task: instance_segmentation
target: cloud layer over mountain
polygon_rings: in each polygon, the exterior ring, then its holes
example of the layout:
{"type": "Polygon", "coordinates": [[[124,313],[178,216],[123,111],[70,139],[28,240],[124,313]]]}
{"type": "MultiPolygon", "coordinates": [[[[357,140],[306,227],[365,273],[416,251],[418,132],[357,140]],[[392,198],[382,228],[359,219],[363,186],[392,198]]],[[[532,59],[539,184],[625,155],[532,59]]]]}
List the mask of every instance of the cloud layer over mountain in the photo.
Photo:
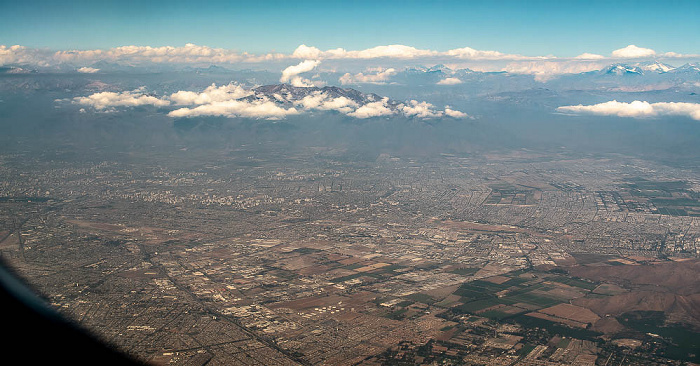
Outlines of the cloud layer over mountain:
{"type": "Polygon", "coordinates": [[[162,107],[170,105],[170,101],[147,94],[144,89],[138,89],[133,91],[113,92],[101,92],[95,93],[86,97],[77,97],[73,99],[74,103],[87,106],[91,106],[97,110],[111,110],[115,107],[133,107],[150,105],[162,107]]]}
{"type": "MultiPolygon", "coordinates": [[[[92,107],[98,111],[115,111],[115,107],[132,107],[150,105],[158,107],[167,107],[173,105],[182,107],[168,111],[168,116],[178,118],[204,116],[241,117],[247,118],[278,119],[288,116],[315,111],[334,111],[348,116],[362,119],[386,116],[400,116],[423,119],[448,117],[453,118],[466,118],[467,114],[446,106],[444,110],[440,110],[430,103],[413,100],[403,103],[394,101],[371,94],[364,94],[352,89],[307,87],[295,87],[287,84],[267,86],[254,89],[246,89],[236,84],[220,86],[212,85],[200,92],[190,91],[179,91],[167,96],[158,97],[148,93],[142,88],[131,91],[95,93],[85,97],[76,97],[71,101],[75,104],[92,107]]],[[[294,76],[297,71],[310,69],[308,65],[287,73],[294,76]]]]}
{"type": "MultiPolygon", "coordinates": [[[[183,46],[124,46],[107,49],[85,50],[63,50],[55,51],[31,48],[16,45],[12,46],[0,45],[0,65],[27,65],[35,67],[56,67],[62,65],[72,65],[74,70],[84,67],[91,67],[94,63],[102,61],[120,63],[128,65],[153,64],[157,65],[174,64],[206,65],[217,64],[255,64],[265,68],[265,64],[275,69],[279,63],[294,60],[302,61],[297,67],[309,67],[315,62],[317,67],[319,62],[340,62],[346,59],[361,63],[366,67],[397,68],[384,63],[405,63],[417,61],[427,63],[478,62],[484,65],[491,63],[491,71],[527,72],[552,74],[569,72],[573,67],[560,65],[576,61],[578,66],[590,61],[597,67],[602,60],[630,59],[647,60],[655,58],[684,59],[700,59],[700,55],[671,52],[659,53],[652,49],[631,45],[612,51],[609,56],[590,53],[584,53],[575,57],[563,57],[534,55],[530,56],[506,53],[492,50],[479,50],[468,47],[463,47],[442,51],[423,49],[405,45],[383,45],[361,50],[348,50],[341,48],[322,50],[312,46],[300,45],[291,53],[270,53],[257,55],[228,49],[216,48],[188,43],[183,46]],[[543,72],[532,72],[522,66],[524,62],[531,62],[537,65],[529,68],[547,69],[543,72]],[[504,68],[501,63],[518,62],[504,68]]],[[[290,82],[300,85],[305,81],[293,78],[296,69],[292,68],[284,82],[290,82]]],[[[360,82],[369,75],[350,74],[360,82]]],[[[584,70],[586,65],[577,67],[584,70]]],[[[363,82],[373,82],[370,78],[363,82]]]]}
{"type": "Polygon", "coordinates": [[[237,84],[232,84],[234,83],[217,87],[214,83],[201,92],[187,91],[181,91],[171,94],[169,99],[177,105],[200,105],[239,99],[253,94],[253,92],[244,88],[237,84]]]}
{"type": "Polygon", "coordinates": [[[641,118],[668,116],[686,116],[700,121],[700,104],[696,103],[672,102],[668,102],[650,103],[646,101],[634,101],[630,103],[620,102],[615,100],[607,102],[591,105],[562,106],[556,109],[561,112],[576,114],[587,114],[624,117],[641,118]]]}
{"type": "Polygon", "coordinates": [[[292,86],[301,87],[309,87],[314,85],[311,81],[300,76],[300,74],[311,71],[317,67],[321,62],[317,60],[305,60],[296,65],[290,66],[286,68],[282,71],[282,75],[279,82],[285,83],[289,82],[292,86]]]}

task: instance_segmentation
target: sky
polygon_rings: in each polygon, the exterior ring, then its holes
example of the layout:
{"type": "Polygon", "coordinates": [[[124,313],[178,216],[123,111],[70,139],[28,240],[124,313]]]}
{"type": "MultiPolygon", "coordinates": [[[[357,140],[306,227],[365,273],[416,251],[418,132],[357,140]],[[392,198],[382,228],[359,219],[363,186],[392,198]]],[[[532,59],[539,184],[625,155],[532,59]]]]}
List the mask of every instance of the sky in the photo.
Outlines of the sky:
{"type": "MultiPolygon", "coordinates": [[[[365,1],[177,1],[92,0],[86,1],[0,1],[0,66],[5,73],[26,73],[39,70],[99,74],[127,65],[168,71],[168,67],[221,65],[232,68],[280,72],[279,82],[297,87],[394,83],[394,77],[405,68],[443,64],[452,69],[532,75],[535,81],[544,83],[564,75],[596,71],[622,63],[630,67],[643,67],[652,74],[671,70],[682,65],[700,62],[700,0],[593,0],[583,1],[557,0],[365,1]],[[333,75],[333,80],[322,80],[322,73],[333,75]]],[[[178,116],[215,115],[281,118],[307,109],[334,110],[363,119],[397,112],[381,101],[358,105],[352,101],[320,95],[298,102],[295,108],[284,109],[269,101],[243,102],[238,99],[247,92],[229,85],[156,97],[143,90],[98,93],[85,97],[77,97],[74,102],[96,110],[145,105],[180,107],[170,112],[178,116]]],[[[673,101],[654,103],[646,101],[620,102],[613,100],[596,105],[562,106],[559,112],[644,117],[663,115],[685,115],[700,121],[699,104],[673,101]]],[[[399,109],[406,116],[468,118],[468,114],[444,106],[443,110],[422,102],[409,101],[399,109]]],[[[461,85],[464,81],[453,75],[435,82],[439,87],[461,85]]],[[[680,86],[694,88],[699,84],[690,81],[680,86]]],[[[699,63],[680,70],[700,69],[699,63]]]]}
{"type": "Polygon", "coordinates": [[[700,54],[700,1],[463,1],[250,1],[211,1],[204,4],[192,1],[122,1],[4,1],[0,3],[0,45],[17,45],[55,50],[72,50],[105,49],[127,45],[148,46],[182,46],[189,43],[258,54],[273,52],[291,53],[302,43],[324,50],[341,47],[350,50],[360,50],[382,45],[399,44],[424,49],[443,51],[463,47],[521,55],[571,57],[584,53],[605,54],[631,44],[664,52],[700,54]]]}

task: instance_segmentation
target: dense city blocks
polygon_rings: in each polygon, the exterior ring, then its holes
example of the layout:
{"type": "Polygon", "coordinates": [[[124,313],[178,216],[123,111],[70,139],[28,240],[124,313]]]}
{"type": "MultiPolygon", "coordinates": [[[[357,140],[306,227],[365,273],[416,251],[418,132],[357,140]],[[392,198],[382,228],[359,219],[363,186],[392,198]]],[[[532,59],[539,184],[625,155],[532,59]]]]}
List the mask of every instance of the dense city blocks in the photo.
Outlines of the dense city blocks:
{"type": "Polygon", "coordinates": [[[271,146],[241,146],[212,155],[174,148],[156,156],[137,150],[124,157],[100,155],[64,159],[58,149],[37,157],[28,151],[1,156],[2,191],[2,258],[20,271],[55,307],[109,344],[154,364],[404,364],[440,362],[475,364],[602,364],[624,360],[652,364],[698,362],[698,254],[700,250],[699,181],[698,173],[624,156],[575,156],[553,153],[545,157],[529,153],[443,155],[428,157],[381,154],[372,159],[348,159],[344,153],[316,146],[283,151],[271,146]]]}

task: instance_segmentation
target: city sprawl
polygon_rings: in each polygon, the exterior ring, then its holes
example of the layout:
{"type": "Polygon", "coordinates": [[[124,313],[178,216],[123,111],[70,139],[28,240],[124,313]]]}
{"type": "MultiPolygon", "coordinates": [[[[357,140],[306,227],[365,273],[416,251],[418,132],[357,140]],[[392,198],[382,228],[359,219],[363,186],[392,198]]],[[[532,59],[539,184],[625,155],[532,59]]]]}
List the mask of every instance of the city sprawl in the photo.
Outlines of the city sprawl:
{"type": "Polygon", "coordinates": [[[176,147],[155,153],[144,149],[122,154],[88,153],[77,157],[61,149],[0,155],[0,254],[59,311],[110,344],[151,363],[200,365],[229,364],[409,364],[432,363],[510,365],[558,365],[677,364],[700,361],[696,329],[700,326],[698,267],[700,248],[700,176],[694,171],[619,154],[581,154],[525,150],[422,156],[396,153],[356,156],[341,148],[307,147],[288,149],[252,144],[211,151],[176,147]]]}

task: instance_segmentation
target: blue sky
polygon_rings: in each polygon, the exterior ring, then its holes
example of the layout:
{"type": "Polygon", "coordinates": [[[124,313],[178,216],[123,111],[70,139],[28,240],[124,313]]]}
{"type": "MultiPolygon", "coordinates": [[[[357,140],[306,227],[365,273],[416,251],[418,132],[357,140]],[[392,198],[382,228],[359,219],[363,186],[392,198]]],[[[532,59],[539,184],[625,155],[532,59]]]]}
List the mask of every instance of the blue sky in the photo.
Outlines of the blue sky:
{"type": "Polygon", "coordinates": [[[196,2],[151,1],[146,4],[135,1],[25,1],[1,2],[0,44],[57,49],[101,49],[126,45],[175,46],[191,43],[255,53],[276,52],[292,52],[300,43],[322,48],[362,49],[386,44],[403,44],[425,49],[442,50],[468,46],[473,48],[528,55],[551,55],[569,57],[585,52],[608,54],[613,50],[632,44],[657,50],[684,53],[700,53],[700,1],[656,1],[414,1],[352,1],[343,3],[328,1],[257,1],[247,2],[213,1],[203,5],[196,2]]]}

